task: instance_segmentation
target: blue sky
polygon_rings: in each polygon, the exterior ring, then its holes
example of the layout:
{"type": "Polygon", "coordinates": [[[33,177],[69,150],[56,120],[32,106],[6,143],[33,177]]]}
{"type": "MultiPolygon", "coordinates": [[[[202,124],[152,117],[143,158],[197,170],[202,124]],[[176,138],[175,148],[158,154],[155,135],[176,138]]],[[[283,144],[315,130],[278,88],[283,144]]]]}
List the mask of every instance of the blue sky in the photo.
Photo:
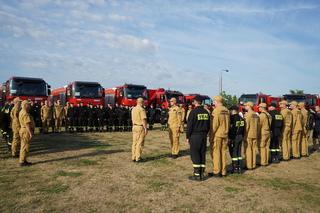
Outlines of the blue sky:
{"type": "Polygon", "coordinates": [[[6,1],[0,0],[0,80],[4,81],[11,76],[27,76],[42,77],[54,88],[75,80],[99,81],[104,87],[111,87],[126,83],[144,84],[151,88],[163,87],[179,90],[185,93],[198,92],[203,94],[214,95],[218,93],[219,74],[222,69],[230,69],[229,73],[223,73],[223,86],[227,93],[236,94],[262,92],[275,95],[287,93],[289,89],[302,89],[310,93],[320,94],[320,1],[256,1],[189,1],[185,0],[175,1],[157,0],[136,1],[94,0],[44,0],[6,1]]]}

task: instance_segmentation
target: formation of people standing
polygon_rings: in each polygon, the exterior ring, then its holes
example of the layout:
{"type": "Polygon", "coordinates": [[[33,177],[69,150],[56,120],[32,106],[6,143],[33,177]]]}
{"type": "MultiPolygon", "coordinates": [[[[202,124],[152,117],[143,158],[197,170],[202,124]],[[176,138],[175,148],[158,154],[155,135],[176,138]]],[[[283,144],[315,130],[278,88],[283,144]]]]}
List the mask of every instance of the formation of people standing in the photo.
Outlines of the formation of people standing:
{"type": "Polygon", "coordinates": [[[48,102],[44,102],[41,107],[28,101],[22,101],[18,97],[9,105],[5,105],[1,110],[1,130],[4,135],[8,134],[8,126],[3,125],[5,120],[9,121],[12,132],[11,142],[10,146],[13,157],[20,157],[20,165],[24,166],[31,165],[26,159],[29,148],[29,143],[34,133],[34,129],[39,125],[42,133],[55,132],[61,132],[63,125],[68,132],[133,131],[132,158],[133,162],[141,162],[142,151],[148,130],[152,130],[155,122],[160,121],[162,130],[168,130],[168,137],[170,141],[172,159],[179,158],[180,147],[179,140],[185,129],[185,122],[187,122],[186,138],[189,145],[195,174],[189,178],[195,180],[205,180],[205,175],[207,141],[210,145],[210,155],[212,159],[213,167],[212,171],[207,170],[208,176],[222,177],[227,175],[227,161],[228,149],[232,160],[232,172],[242,174],[243,165],[242,160],[244,159],[245,169],[251,170],[256,168],[256,150],[258,150],[260,166],[266,166],[271,163],[278,163],[282,160],[298,159],[309,155],[308,142],[312,137],[314,143],[313,150],[319,149],[317,145],[320,140],[320,106],[315,107],[315,112],[306,109],[304,103],[298,103],[294,101],[289,104],[284,100],[279,103],[281,110],[278,110],[276,105],[271,104],[268,109],[265,103],[259,104],[259,114],[253,110],[253,103],[249,102],[245,103],[241,111],[237,105],[227,109],[223,104],[223,98],[219,96],[214,97],[214,107],[210,108],[208,105],[202,106],[201,96],[195,98],[194,104],[186,107],[178,103],[175,98],[170,98],[170,107],[167,109],[151,106],[147,108],[143,106],[144,102],[142,98],[137,99],[137,106],[133,108],[117,105],[104,107],[100,105],[96,106],[91,105],[85,106],[81,103],[76,106],[70,103],[63,107],[58,99],[53,106],[49,106],[48,102]],[[4,115],[9,115],[9,119],[4,119],[4,115]],[[19,143],[21,148],[19,153],[19,143]]]}
{"type": "MultiPolygon", "coordinates": [[[[281,109],[278,110],[276,104],[272,104],[268,109],[265,103],[259,104],[259,113],[254,111],[252,102],[245,103],[241,111],[238,106],[233,106],[228,110],[223,104],[223,98],[219,96],[214,97],[214,107],[212,111],[206,107],[201,105],[202,101],[201,97],[197,96],[194,101],[193,106],[189,106],[186,114],[187,122],[186,140],[190,147],[190,152],[193,168],[193,175],[188,178],[191,180],[201,181],[209,177],[222,177],[227,175],[227,161],[228,149],[232,162],[232,173],[236,173],[241,174],[243,168],[247,170],[254,170],[257,166],[257,154],[260,159],[259,166],[266,166],[272,163],[280,163],[281,160],[288,161],[291,159],[298,159],[309,156],[309,140],[313,137],[313,151],[318,150],[319,139],[320,135],[320,106],[315,107],[315,112],[311,110],[307,110],[304,103],[298,103],[294,101],[289,104],[284,100],[279,103],[281,109]],[[213,165],[213,171],[207,170],[207,175],[205,175],[206,161],[206,152],[208,140],[210,145],[210,153],[213,165]],[[245,167],[242,166],[243,156],[245,167]]],[[[179,138],[184,129],[184,116],[185,112],[184,108],[177,106],[176,99],[172,98],[170,101],[170,106],[168,114],[168,130],[171,148],[172,158],[179,158],[179,138]]],[[[141,156],[145,138],[147,131],[147,119],[145,111],[143,108],[143,99],[138,102],[136,113],[132,113],[132,118],[135,118],[139,131],[134,131],[133,135],[132,160],[136,162],[141,162],[141,156]]]]}

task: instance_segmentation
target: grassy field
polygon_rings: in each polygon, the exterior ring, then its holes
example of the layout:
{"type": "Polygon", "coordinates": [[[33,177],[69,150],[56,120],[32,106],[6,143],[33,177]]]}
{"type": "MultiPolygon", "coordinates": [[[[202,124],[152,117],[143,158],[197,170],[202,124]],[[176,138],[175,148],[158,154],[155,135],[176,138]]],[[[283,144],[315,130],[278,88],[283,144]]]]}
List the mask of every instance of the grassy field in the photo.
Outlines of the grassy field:
{"type": "MultiPolygon", "coordinates": [[[[181,138],[182,156],[175,160],[169,158],[169,142],[167,132],[156,130],[148,134],[143,155],[145,162],[138,164],[131,162],[131,133],[52,134],[48,135],[36,135],[32,142],[29,160],[35,164],[31,167],[23,168],[19,167],[16,159],[12,159],[2,152],[0,159],[0,212],[236,212],[320,212],[320,153],[314,153],[308,158],[286,162],[246,172],[242,175],[230,175],[225,178],[211,178],[204,182],[191,182],[187,178],[192,172],[191,163],[185,137],[181,138]]],[[[212,170],[212,164],[208,153],[207,168],[212,170]]]]}

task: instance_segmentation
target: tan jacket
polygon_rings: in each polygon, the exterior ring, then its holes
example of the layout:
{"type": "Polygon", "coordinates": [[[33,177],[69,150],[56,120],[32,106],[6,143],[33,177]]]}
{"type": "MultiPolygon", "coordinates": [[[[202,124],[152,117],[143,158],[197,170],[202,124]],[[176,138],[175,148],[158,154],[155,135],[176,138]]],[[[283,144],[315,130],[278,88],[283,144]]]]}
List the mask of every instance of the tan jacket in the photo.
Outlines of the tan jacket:
{"type": "Polygon", "coordinates": [[[283,121],[284,123],[283,127],[283,131],[286,132],[291,131],[292,127],[292,115],[291,111],[285,108],[286,109],[282,109],[281,112],[282,117],[283,115],[283,121]]]}
{"type": "Polygon", "coordinates": [[[60,105],[56,105],[54,108],[54,119],[58,119],[56,118],[63,119],[64,117],[64,107],[60,105]]]}
{"type": "Polygon", "coordinates": [[[298,133],[298,132],[303,130],[303,120],[301,111],[298,109],[294,109],[291,111],[293,119],[292,121],[293,123],[292,128],[292,132],[294,133],[298,133]]]}
{"type": "Polygon", "coordinates": [[[271,115],[267,112],[266,111],[262,111],[259,116],[260,120],[260,136],[269,135],[270,135],[270,130],[272,119],[271,115]]]}
{"type": "Polygon", "coordinates": [[[300,110],[302,115],[302,125],[304,130],[306,131],[306,127],[308,120],[308,112],[305,108],[300,110]]]}
{"type": "Polygon", "coordinates": [[[146,113],[144,108],[140,106],[137,106],[132,109],[131,118],[132,116],[132,121],[133,125],[135,125],[142,126],[144,122],[145,119],[147,119],[146,113]]]}
{"type": "Polygon", "coordinates": [[[182,123],[182,114],[181,109],[177,106],[175,106],[170,108],[168,114],[169,114],[168,123],[169,127],[172,128],[180,128],[182,123]]]}
{"type": "Polygon", "coordinates": [[[44,104],[41,108],[41,118],[42,122],[44,120],[51,119],[51,108],[49,106],[45,105],[44,104]]]}
{"type": "Polygon", "coordinates": [[[245,137],[247,138],[254,139],[258,139],[259,135],[258,134],[260,123],[260,119],[258,115],[253,111],[246,113],[245,117],[246,125],[246,133],[245,137]]]}
{"type": "Polygon", "coordinates": [[[19,131],[20,127],[19,116],[19,109],[15,106],[14,106],[11,111],[10,115],[11,119],[11,124],[13,132],[14,131],[19,131]]]}
{"type": "Polygon", "coordinates": [[[213,118],[211,128],[212,139],[215,137],[223,138],[227,138],[230,125],[230,116],[229,112],[227,108],[223,106],[216,107],[212,114],[213,116],[213,118]]]}

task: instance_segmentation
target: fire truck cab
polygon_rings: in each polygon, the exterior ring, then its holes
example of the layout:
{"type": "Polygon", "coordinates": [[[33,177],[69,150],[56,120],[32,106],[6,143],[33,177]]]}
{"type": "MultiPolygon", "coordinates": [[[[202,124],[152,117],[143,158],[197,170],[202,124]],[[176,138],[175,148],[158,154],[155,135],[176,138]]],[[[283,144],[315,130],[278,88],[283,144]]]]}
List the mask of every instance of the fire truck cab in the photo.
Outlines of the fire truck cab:
{"type": "Polygon", "coordinates": [[[95,106],[98,105],[104,105],[104,90],[100,83],[96,82],[75,81],[63,87],[55,89],[52,92],[52,101],[55,102],[60,99],[62,105],[65,105],[67,101],[68,102],[74,104],[75,106],[81,102],[85,107],[89,104],[91,104],[95,106]]]}
{"type": "Polygon", "coordinates": [[[50,85],[47,84],[44,80],[40,78],[20,77],[12,77],[2,84],[0,94],[0,106],[2,106],[5,102],[9,101],[9,102],[13,100],[14,98],[18,97],[22,100],[29,100],[33,102],[35,103],[33,104],[39,104],[44,101],[49,99],[48,98],[49,94],[50,96],[50,85]]]}
{"type": "Polygon", "coordinates": [[[105,101],[106,105],[110,104],[114,106],[116,104],[131,107],[136,105],[136,100],[140,97],[142,97],[145,101],[145,105],[148,106],[148,91],[146,87],[147,86],[142,85],[128,84],[124,84],[123,86],[119,86],[114,88],[105,89],[105,101]]]}

